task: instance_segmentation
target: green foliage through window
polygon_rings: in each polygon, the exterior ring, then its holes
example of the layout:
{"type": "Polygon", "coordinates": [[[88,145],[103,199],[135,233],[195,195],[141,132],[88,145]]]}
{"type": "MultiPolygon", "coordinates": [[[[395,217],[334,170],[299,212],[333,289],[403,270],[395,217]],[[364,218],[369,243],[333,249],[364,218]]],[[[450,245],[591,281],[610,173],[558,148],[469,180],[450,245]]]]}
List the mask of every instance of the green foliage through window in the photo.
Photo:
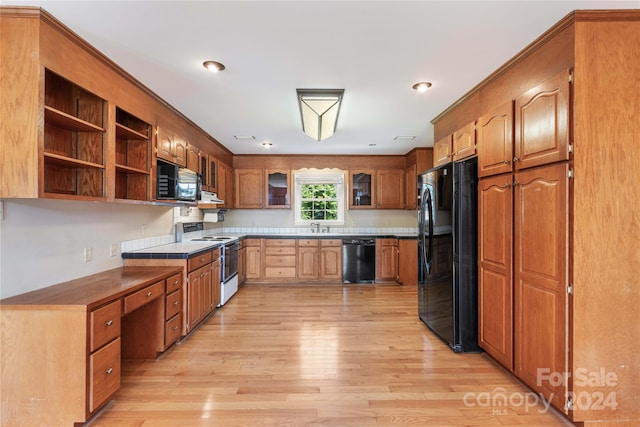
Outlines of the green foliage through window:
{"type": "Polygon", "coordinates": [[[303,184],[301,190],[301,220],[338,220],[338,209],[337,184],[303,184]]]}

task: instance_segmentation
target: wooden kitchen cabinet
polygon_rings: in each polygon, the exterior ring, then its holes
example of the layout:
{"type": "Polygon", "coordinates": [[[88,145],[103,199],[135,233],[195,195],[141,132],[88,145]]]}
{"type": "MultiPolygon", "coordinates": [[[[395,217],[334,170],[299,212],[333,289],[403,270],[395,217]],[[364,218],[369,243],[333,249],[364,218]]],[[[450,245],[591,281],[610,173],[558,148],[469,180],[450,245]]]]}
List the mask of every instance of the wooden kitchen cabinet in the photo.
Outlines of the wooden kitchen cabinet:
{"type": "Polygon", "coordinates": [[[392,238],[384,238],[380,239],[376,239],[376,281],[379,282],[396,281],[398,277],[398,239],[392,238]]]}
{"type": "Polygon", "coordinates": [[[403,170],[399,169],[386,169],[384,170],[377,170],[376,175],[375,188],[376,186],[376,196],[375,207],[379,209],[404,209],[405,205],[405,175],[403,170]]]}
{"type": "Polygon", "coordinates": [[[452,135],[449,135],[435,142],[433,150],[434,156],[434,166],[437,166],[448,163],[452,161],[453,152],[452,141],[452,135]]]}
{"type": "Polygon", "coordinates": [[[200,150],[195,145],[191,144],[187,144],[186,159],[186,168],[201,174],[200,150]]]}
{"type": "Polygon", "coordinates": [[[104,100],[50,71],[45,69],[44,104],[43,186],[39,195],[47,197],[63,196],[65,198],[74,198],[78,196],[87,198],[102,199],[106,197],[105,186],[105,118],[106,112],[104,100]]]}
{"type": "Polygon", "coordinates": [[[476,123],[474,121],[459,129],[452,134],[452,144],[453,160],[456,161],[472,156],[476,154],[476,123]]]}
{"type": "MultiPolygon", "coordinates": [[[[512,226],[513,210],[513,175],[507,174],[480,180],[478,190],[478,287],[479,345],[490,355],[508,369],[513,371],[513,265],[512,261],[513,247],[513,230],[512,226]]],[[[498,132],[498,142],[503,139],[498,132]]]]}
{"type": "Polygon", "coordinates": [[[204,152],[200,152],[200,170],[202,182],[202,190],[214,193],[217,193],[217,169],[218,171],[217,163],[217,159],[212,155],[204,152]]]}
{"type": "Polygon", "coordinates": [[[117,199],[150,201],[151,177],[151,125],[143,121],[121,109],[116,107],[115,178],[115,198],[117,199]]]}
{"type": "Polygon", "coordinates": [[[182,137],[167,128],[161,127],[157,127],[157,157],[183,167],[187,167],[187,144],[182,137]]]}
{"type": "Polygon", "coordinates": [[[265,187],[264,192],[265,196],[264,205],[265,208],[290,208],[291,190],[291,172],[288,170],[278,170],[268,169],[264,171],[264,177],[265,187]]]}
{"type": "Polygon", "coordinates": [[[376,205],[374,189],[375,182],[375,170],[350,170],[349,173],[350,185],[351,185],[349,201],[349,209],[367,209],[374,208],[376,205]]]}
{"type": "Polygon", "coordinates": [[[320,280],[324,282],[342,282],[342,239],[320,239],[320,280]]]}
{"type": "Polygon", "coordinates": [[[259,169],[235,169],[235,176],[236,193],[235,198],[235,207],[239,209],[250,209],[263,208],[264,188],[264,181],[263,170],[259,169]]]}
{"type": "Polygon", "coordinates": [[[412,210],[417,209],[417,165],[413,164],[405,170],[405,209],[409,209],[412,210]]]}
{"type": "Polygon", "coordinates": [[[315,281],[319,279],[320,265],[320,258],[319,239],[298,239],[298,246],[297,254],[298,262],[298,279],[301,281],[315,281]]]}
{"type": "Polygon", "coordinates": [[[264,279],[271,281],[283,280],[290,281],[297,278],[297,259],[296,255],[297,249],[296,239],[264,239],[264,279]]]}
{"type": "Polygon", "coordinates": [[[495,175],[512,171],[513,148],[513,131],[514,125],[513,120],[514,102],[510,100],[489,112],[478,119],[476,132],[477,140],[478,162],[478,176],[482,177],[495,175]]]}
{"type": "Polygon", "coordinates": [[[571,121],[569,102],[570,102],[570,89],[571,73],[568,69],[563,71],[528,91],[515,99],[515,145],[514,168],[518,170],[559,161],[569,160],[569,128],[571,121]]]}
{"type": "Polygon", "coordinates": [[[219,198],[225,202],[217,207],[229,209],[235,207],[234,191],[237,186],[234,183],[234,171],[232,167],[220,161],[217,164],[217,193],[219,198]]]}
{"type": "Polygon", "coordinates": [[[514,371],[517,376],[534,390],[551,399],[556,406],[563,406],[568,387],[566,380],[559,383],[547,378],[541,378],[539,369],[543,367],[551,372],[561,373],[568,372],[567,351],[569,339],[567,332],[568,276],[569,272],[567,243],[569,239],[569,214],[568,210],[569,192],[568,164],[561,163],[516,173],[514,184],[514,288],[515,314],[514,371]]]}
{"type": "Polygon", "coordinates": [[[238,258],[238,282],[239,286],[245,283],[246,275],[246,240],[242,239],[239,243],[238,258]]]}
{"type": "Polygon", "coordinates": [[[262,243],[261,239],[245,239],[246,248],[245,269],[245,282],[255,281],[259,281],[263,278],[262,267],[262,243]]]}

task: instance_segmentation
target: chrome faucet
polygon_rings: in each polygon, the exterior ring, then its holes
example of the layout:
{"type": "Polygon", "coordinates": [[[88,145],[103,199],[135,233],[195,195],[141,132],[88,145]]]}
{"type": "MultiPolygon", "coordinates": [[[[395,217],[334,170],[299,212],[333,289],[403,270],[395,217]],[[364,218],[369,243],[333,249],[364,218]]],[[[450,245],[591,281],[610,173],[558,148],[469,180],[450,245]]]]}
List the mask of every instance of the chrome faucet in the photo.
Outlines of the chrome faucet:
{"type": "MultiPolygon", "coordinates": [[[[320,223],[312,223],[309,225],[315,226],[316,228],[315,232],[318,233],[320,232],[320,223]]],[[[312,231],[313,233],[313,230],[312,231]]]]}

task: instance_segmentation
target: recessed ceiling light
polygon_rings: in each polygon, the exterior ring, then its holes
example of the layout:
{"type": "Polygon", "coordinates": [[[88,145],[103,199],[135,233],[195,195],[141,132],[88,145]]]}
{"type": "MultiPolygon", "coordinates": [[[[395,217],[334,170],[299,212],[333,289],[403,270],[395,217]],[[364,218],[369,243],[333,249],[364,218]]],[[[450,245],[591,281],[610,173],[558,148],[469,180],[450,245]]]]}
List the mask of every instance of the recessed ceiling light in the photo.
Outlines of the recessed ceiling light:
{"type": "Polygon", "coordinates": [[[246,135],[234,135],[234,138],[237,140],[255,140],[255,138],[254,136],[246,135]]]}
{"type": "Polygon", "coordinates": [[[266,141],[261,144],[263,147],[263,148],[267,149],[271,148],[271,147],[273,144],[267,141],[266,141]]]}
{"type": "Polygon", "coordinates": [[[225,67],[222,63],[215,61],[208,60],[210,61],[205,61],[203,64],[204,68],[214,73],[216,73],[225,69],[225,67]]]}
{"type": "Polygon", "coordinates": [[[424,92],[433,85],[432,84],[432,83],[424,81],[423,82],[419,82],[413,85],[412,88],[417,91],[420,92],[424,92]]]}
{"type": "Polygon", "coordinates": [[[394,141],[411,141],[415,139],[415,136],[396,136],[394,139],[394,141]]]}

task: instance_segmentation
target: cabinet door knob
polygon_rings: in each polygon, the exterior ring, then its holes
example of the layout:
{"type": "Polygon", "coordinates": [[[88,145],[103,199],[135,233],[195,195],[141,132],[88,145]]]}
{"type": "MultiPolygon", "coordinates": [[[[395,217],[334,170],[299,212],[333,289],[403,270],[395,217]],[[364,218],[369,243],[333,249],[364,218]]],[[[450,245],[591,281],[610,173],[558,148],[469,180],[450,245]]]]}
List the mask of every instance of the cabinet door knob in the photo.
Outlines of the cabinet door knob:
{"type": "Polygon", "coordinates": [[[111,375],[113,372],[113,368],[109,368],[106,370],[106,374],[108,375],[111,375]]]}
{"type": "Polygon", "coordinates": [[[174,304],[176,307],[179,303],[179,301],[175,301],[174,304]]]}
{"type": "Polygon", "coordinates": [[[504,162],[504,164],[508,165],[510,163],[508,159],[505,159],[504,162]]]}
{"type": "Polygon", "coordinates": [[[519,182],[518,181],[514,181],[512,185],[514,186],[514,187],[519,185],[519,182]]]}
{"type": "Polygon", "coordinates": [[[174,285],[178,285],[179,281],[177,279],[174,283],[174,285]]]}
{"type": "Polygon", "coordinates": [[[514,157],[513,160],[514,163],[520,160],[519,159],[518,157],[514,157]]]}
{"type": "Polygon", "coordinates": [[[113,320],[110,320],[106,322],[106,326],[110,326],[109,327],[113,325],[113,320]]]}
{"type": "Polygon", "coordinates": [[[171,328],[175,331],[178,330],[178,326],[173,326],[173,328],[171,328]]]}
{"type": "Polygon", "coordinates": [[[146,293],[147,298],[148,297],[152,296],[152,292],[150,291],[146,293]]]}
{"type": "Polygon", "coordinates": [[[505,188],[507,188],[511,185],[508,183],[504,183],[502,187],[505,188]]]}

